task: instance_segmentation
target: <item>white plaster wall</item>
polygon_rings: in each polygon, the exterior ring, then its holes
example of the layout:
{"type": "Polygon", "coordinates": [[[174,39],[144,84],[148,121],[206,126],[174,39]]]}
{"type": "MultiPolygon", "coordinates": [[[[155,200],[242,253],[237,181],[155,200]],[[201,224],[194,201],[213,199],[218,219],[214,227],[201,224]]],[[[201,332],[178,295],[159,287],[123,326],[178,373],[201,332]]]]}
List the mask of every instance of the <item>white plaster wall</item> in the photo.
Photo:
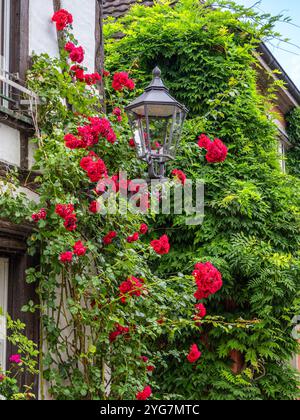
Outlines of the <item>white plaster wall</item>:
{"type": "Polygon", "coordinates": [[[23,187],[19,187],[16,192],[18,193],[22,193],[26,195],[29,200],[35,202],[37,204],[39,204],[40,200],[40,198],[38,194],[31,190],[27,188],[23,187]]]}
{"type": "Polygon", "coordinates": [[[33,143],[29,141],[28,148],[28,165],[30,170],[31,170],[35,162],[34,157],[35,151],[36,153],[37,147],[38,147],[36,143],[33,143]]]}
{"type": "Polygon", "coordinates": [[[0,160],[15,165],[20,166],[20,132],[10,127],[0,123],[0,160]]]}
{"type": "Polygon", "coordinates": [[[51,20],[54,12],[52,0],[30,0],[29,5],[29,51],[31,55],[34,51],[36,54],[47,53],[51,56],[57,56],[58,54],[57,35],[55,25],[51,20]]]}
{"type": "Polygon", "coordinates": [[[83,64],[88,68],[89,72],[95,72],[95,34],[96,12],[96,0],[62,0],[63,8],[69,11],[73,15],[74,21],[73,25],[74,29],[74,34],[85,51],[85,59],[83,64]]]}
{"type": "MultiPolygon", "coordinates": [[[[51,20],[54,12],[53,5],[53,0],[30,0],[29,39],[30,53],[35,52],[36,54],[47,53],[51,56],[58,56],[57,35],[55,25],[51,20]]],[[[95,68],[95,31],[96,9],[96,0],[62,0],[62,7],[67,10],[73,15],[74,21],[74,34],[80,44],[85,50],[85,60],[83,64],[87,67],[89,72],[94,72],[95,68]]]]}

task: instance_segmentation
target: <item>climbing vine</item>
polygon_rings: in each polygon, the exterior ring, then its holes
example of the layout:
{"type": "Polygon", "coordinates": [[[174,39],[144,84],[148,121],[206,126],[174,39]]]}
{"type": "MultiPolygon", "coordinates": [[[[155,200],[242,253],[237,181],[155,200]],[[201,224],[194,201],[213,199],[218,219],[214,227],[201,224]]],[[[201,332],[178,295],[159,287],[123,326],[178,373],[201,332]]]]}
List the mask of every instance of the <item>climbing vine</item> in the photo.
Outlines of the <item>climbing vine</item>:
{"type": "MultiPolygon", "coordinates": [[[[106,46],[106,67],[113,72],[121,68],[130,69],[139,87],[147,85],[147,77],[153,67],[159,65],[165,82],[172,94],[190,109],[177,161],[171,169],[182,170],[189,179],[205,179],[205,217],[201,226],[186,226],[186,216],[159,216],[150,227],[166,227],[174,249],[154,266],[156,274],[163,278],[174,272],[189,273],[189,267],[198,260],[209,261],[222,272],[224,287],[206,305],[209,314],[220,315],[227,323],[239,317],[244,320],[260,320],[250,328],[227,331],[203,325],[201,340],[206,349],[196,369],[178,364],[176,357],[167,356],[168,366],[161,364],[157,370],[158,382],[162,390],[192,399],[297,399],[298,375],[289,365],[293,354],[298,352],[298,346],[292,335],[294,317],[299,311],[299,180],[292,175],[297,166],[292,160],[289,175],[281,174],[277,149],[277,128],[270,117],[277,83],[261,94],[257,70],[260,64],[253,52],[262,40],[278,36],[274,31],[274,24],[278,18],[259,13],[229,1],[210,1],[182,0],[171,7],[169,1],[156,2],[152,8],[135,5],[125,17],[115,22],[108,20],[105,26],[106,46]],[[205,154],[198,156],[198,143],[205,146],[206,140],[198,136],[202,131],[209,136],[222,138],[229,150],[227,161],[218,165],[211,165],[205,161],[205,154]]],[[[198,336],[186,329],[176,341],[177,348],[185,348],[198,336]]],[[[295,122],[300,114],[296,109],[290,118],[291,139],[298,141],[295,122]]],[[[173,344],[167,343],[157,346],[157,352],[168,354],[173,344]]],[[[289,152],[296,153],[297,147],[289,152]]]]}

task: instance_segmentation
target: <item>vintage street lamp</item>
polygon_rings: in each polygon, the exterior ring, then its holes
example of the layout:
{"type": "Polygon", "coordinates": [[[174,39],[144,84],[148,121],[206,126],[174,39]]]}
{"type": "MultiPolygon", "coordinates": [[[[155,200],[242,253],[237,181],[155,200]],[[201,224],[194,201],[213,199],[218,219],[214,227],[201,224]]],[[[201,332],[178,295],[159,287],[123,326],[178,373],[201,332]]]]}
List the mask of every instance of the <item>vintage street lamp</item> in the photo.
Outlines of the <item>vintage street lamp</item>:
{"type": "Polygon", "coordinates": [[[141,96],[134,100],[126,109],[133,134],[138,158],[148,163],[149,179],[163,179],[165,175],[166,162],[175,159],[177,147],[180,141],[182,129],[188,110],[170,95],[161,78],[161,72],[157,66],[153,72],[154,79],[141,96]]]}

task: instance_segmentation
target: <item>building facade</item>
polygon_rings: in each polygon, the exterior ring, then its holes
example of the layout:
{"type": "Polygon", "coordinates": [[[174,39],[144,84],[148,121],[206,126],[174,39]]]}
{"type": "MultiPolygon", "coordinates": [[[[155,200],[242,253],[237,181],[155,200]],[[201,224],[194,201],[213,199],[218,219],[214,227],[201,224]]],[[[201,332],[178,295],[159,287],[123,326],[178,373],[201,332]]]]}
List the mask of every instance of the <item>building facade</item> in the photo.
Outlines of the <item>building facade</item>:
{"type": "MultiPolygon", "coordinates": [[[[38,101],[34,93],[25,88],[26,71],[29,68],[32,54],[46,53],[53,57],[59,54],[57,31],[51,20],[54,11],[65,8],[74,16],[74,33],[86,52],[86,65],[91,72],[100,71],[102,49],[101,26],[103,17],[112,16],[117,18],[126,13],[135,0],[0,0],[0,173],[0,181],[13,167],[18,169],[22,190],[32,198],[38,200],[35,190],[34,180],[35,175],[32,171],[34,149],[29,140],[35,132],[28,108],[38,101]]],[[[14,225],[2,218],[0,213],[0,307],[14,318],[21,318],[27,325],[27,336],[35,341],[39,341],[39,318],[20,313],[22,306],[35,299],[35,289],[25,283],[25,270],[39,262],[28,256],[26,249],[26,241],[31,232],[31,224],[14,225]]],[[[300,105],[300,92],[264,44],[256,53],[261,64],[260,81],[262,87],[267,84],[273,70],[277,69],[281,71],[280,77],[285,81],[285,88],[280,89],[276,105],[279,149],[282,156],[280,165],[285,169],[284,158],[285,151],[290,145],[286,131],[285,115],[292,109],[300,105]]],[[[5,339],[5,323],[3,317],[0,317],[0,366],[4,370],[7,363],[7,357],[12,351],[5,339]]],[[[152,1],[144,1],[145,6],[151,6],[152,1]]]]}

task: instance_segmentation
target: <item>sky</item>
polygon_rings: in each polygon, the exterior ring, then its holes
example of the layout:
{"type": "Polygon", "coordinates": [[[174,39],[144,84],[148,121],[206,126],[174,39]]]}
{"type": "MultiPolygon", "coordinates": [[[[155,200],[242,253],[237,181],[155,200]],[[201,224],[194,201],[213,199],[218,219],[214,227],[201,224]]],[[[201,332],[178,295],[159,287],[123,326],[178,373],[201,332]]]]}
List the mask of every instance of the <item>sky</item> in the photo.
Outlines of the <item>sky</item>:
{"type": "MultiPolygon", "coordinates": [[[[281,33],[283,39],[289,38],[290,44],[276,40],[272,40],[272,45],[268,44],[269,48],[286,72],[297,86],[300,90],[300,0],[261,0],[261,2],[255,6],[255,10],[257,11],[270,13],[274,15],[282,14],[292,18],[292,24],[278,22],[276,30],[281,33]]],[[[248,7],[254,6],[257,0],[237,0],[235,1],[248,7]]]]}

